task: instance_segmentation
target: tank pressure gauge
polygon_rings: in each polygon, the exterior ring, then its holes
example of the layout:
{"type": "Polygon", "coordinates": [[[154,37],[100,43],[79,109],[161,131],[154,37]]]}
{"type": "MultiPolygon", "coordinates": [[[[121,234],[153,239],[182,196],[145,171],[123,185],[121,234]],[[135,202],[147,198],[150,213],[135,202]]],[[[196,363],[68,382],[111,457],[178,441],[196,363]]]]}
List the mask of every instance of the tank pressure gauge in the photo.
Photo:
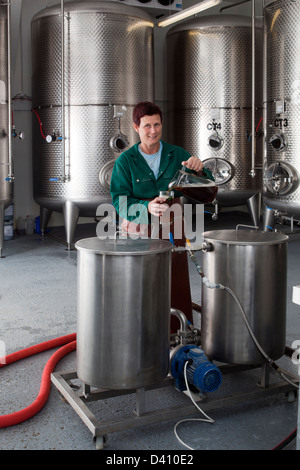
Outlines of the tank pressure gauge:
{"type": "Polygon", "coordinates": [[[54,130],[52,134],[53,135],[47,135],[45,138],[46,142],[49,143],[57,141],[61,141],[62,139],[62,137],[56,134],[54,130]]]}

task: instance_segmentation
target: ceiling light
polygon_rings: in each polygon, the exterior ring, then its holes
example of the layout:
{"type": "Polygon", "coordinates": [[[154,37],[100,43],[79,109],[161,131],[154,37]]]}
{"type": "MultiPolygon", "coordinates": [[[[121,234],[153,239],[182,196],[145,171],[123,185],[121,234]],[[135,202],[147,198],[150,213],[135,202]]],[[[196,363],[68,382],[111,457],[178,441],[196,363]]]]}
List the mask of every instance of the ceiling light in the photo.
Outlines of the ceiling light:
{"type": "Polygon", "coordinates": [[[176,13],[157,23],[158,28],[159,27],[164,27],[174,23],[183,19],[187,18],[211,7],[216,6],[222,2],[222,0],[204,0],[199,3],[191,7],[184,9],[179,12],[176,13]]]}

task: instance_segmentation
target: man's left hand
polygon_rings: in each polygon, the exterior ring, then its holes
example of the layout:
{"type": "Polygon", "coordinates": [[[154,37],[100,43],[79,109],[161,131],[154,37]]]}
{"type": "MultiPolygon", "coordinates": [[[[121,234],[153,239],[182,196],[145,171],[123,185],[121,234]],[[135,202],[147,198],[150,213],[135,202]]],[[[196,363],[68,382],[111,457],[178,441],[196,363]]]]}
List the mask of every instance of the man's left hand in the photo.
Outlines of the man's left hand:
{"type": "Polygon", "coordinates": [[[202,170],[203,168],[203,164],[201,160],[198,157],[192,156],[186,161],[184,161],[183,160],[182,165],[185,166],[191,170],[193,170],[197,172],[202,170]]]}

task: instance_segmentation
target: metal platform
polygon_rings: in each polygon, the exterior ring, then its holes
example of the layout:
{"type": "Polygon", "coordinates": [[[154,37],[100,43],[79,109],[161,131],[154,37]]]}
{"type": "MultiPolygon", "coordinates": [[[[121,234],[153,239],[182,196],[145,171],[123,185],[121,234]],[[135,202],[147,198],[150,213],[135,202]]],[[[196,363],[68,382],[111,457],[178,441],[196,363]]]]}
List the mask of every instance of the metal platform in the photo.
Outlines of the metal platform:
{"type": "MultiPolygon", "coordinates": [[[[56,372],[51,375],[52,382],[58,390],[72,407],[92,433],[97,449],[103,449],[105,441],[107,435],[115,432],[152,424],[172,419],[190,416],[198,412],[188,396],[186,396],[186,404],[180,404],[166,408],[165,407],[152,411],[146,411],[145,398],[147,391],[168,387],[174,387],[174,380],[169,376],[159,385],[146,389],[142,388],[135,390],[113,390],[93,389],[79,381],[76,371],[66,372],[56,372]],[[136,394],[136,407],[131,416],[117,421],[99,421],[88,406],[89,402],[123,396],[130,394],[136,394]]],[[[261,366],[242,366],[226,365],[219,367],[223,375],[261,367],[261,381],[245,391],[214,398],[207,396],[201,398],[201,408],[205,413],[215,410],[232,406],[282,393],[286,394],[292,402],[296,397],[296,390],[293,385],[285,381],[279,381],[273,384],[269,384],[269,373],[271,369],[267,363],[261,366]]]]}

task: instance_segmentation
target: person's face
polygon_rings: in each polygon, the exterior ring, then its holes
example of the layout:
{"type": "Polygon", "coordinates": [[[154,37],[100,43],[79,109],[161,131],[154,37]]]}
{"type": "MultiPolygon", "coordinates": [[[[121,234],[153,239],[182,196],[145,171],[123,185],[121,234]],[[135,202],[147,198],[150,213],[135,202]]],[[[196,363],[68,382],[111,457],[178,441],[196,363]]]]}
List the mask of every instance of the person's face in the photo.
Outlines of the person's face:
{"type": "Polygon", "coordinates": [[[140,119],[140,125],[133,124],[135,129],[138,133],[140,137],[141,143],[147,146],[147,147],[152,146],[158,143],[161,138],[162,132],[162,126],[161,119],[159,114],[154,114],[156,115],[148,116],[146,115],[140,119]]]}

